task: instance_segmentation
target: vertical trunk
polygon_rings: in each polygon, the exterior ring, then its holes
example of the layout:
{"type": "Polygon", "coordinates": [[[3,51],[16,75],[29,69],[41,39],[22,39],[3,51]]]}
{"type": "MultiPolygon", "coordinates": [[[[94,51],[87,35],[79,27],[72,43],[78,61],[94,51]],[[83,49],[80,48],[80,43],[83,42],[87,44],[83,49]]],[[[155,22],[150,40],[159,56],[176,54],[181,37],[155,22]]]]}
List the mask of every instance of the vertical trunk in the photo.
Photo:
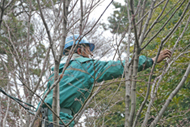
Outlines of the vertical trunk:
{"type": "MultiPolygon", "coordinates": [[[[52,108],[55,113],[59,116],[59,84],[58,82],[53,90],[53,101],[52,108]]],[[[54,77],[54,81],[56,81],[58,79],[59,73],[58,74],[59,70],[59,60],[58,62],[55,58],[55,64],[54,77]]],[[[56,127],[58,127],[56,125],[58,125],[59,125],[59,120],[54,114],[53,116],[53,122],[56,124],[55,126],[56,127]]]]}
{"type": "MultiPolygon", "coordinates": [[[[125,126],[127,126],[131,127],[133,125],[134,115],[135,117],[136,103],[136,81],[138,69],[138,63],[140,51],[140,47],[138,38],[137,31],[135,24],[135,18],[133,1],[131,0],[130,1],[128,0],[128,4],[127,2],[128,8],[128,15],[130,24],[128,25],[131,27],[133,23],[133,25],[135,38],[134,51],[134,59],[132,59],[132,66],[131,66],[127,68],[126,69],[130,70],[128,74],[126,74],[126,77],[129,77],[127,78],[132,80],[129,82],[128,80],[126,83],[126,111],[125,126]],[[130,113],[129,112],[129,106],[130,100],[131,98],[131,102],[130,113]],[[131,12],[131,16],[129,13],[129,6],[130,4],[131,12]],[[131,83],[131,87],[130,85],[131,83]]],[[[131,29],[132,28],[129,28],[129,32],[131,29]]],[[[129,44],[128,48],[130,46],[129,44]]],[[[128,54],[129,56],[129,53],[128,54]]]]}
{"type": "MultiPolygon", "coordinates": [[[[1,112],[0,117],[0,126],[2,126],[2,123],[3,119],[2,121],[3,114],[1,112]]],[[[2,111],[2,98],[0,96],[0,111],[2,111]]]]}
{"type": "Polygon", "coordinates": [[[131,79],[130,81],[131,77],[131,70],[132,72],[131,67],[133,66],[128,66],[128,65],[126,62],[125,69],[125,78],[126,80],[125,85],[126,89],[125,87],[126,91],[125,96],[125,127],[128,127],[129,126],[129,122],[128,119],[129,121],[130,111],[130,97],[131,89],[130,91],[131,87],[131,79]]]}
{"type": "MultiPolygon", "coordinates": [[[[27,42],[26,47],[26,80],[28,88],[30,88],[30,84],[29,79],[30,81],[29,66],[30,66],[29,63],[29,52],[30,48],[29,50],[30,36],[30,27],[31,17],[32,9],[31,4],[31,0],[29,2],[29,12],[27,26],[27,40],[26,44],[27,42]]],[[[31,94],[30,94],[31,92],[27,89],[25,88],[23,89],[26,89],[27,93],[26,98],[27,96],[27,103],[31,104],[31,94]]],[[[30,124],[30,115],[28,111],[26,114],[26,127],[28,127],[30,124]]]]}
{"type": "Polygon", "coordinates": [[[129,127],[129,123],[128,119],[129,121],[130,111],[130,95],[131,91],[130,93],[131,89],[130,91],[131,85],[131,70],[132,72],[131,67],[133,66],[129,66],[130,61],[129,63],[130,50],[131,36],[131,26],[132,28],[131,23],[130,15],[129,6],[129,2],[128,0],[127,6],[127,10],[129,22],[129,26],[128,37],[127,54],[127,58],[125,64],[125,81],[126,79],[125,86],[126,91],[125,96],[125,127],[129,127]]]}
{"type": "Polygon", "coordinates": [[[139,52],[137,47],[136,42],[134,46],[135,50],[135,54],[133,55],[135,55],[132,68],[132,75],[131,80],[132,78],[131,85],[131,107],[129,121],[129,126],[132,126],[133,124],[134,117],[136,108],[136,83],[138,68],[139,52]]]}
{"type": "MultiPolygon", "coordinates": [[[[30,67],[29,62],[29,52],[30,48],[29,50],[30,36],[30,23],[31,19],[32,9],[31,4],[32,6],[31,0],[29,2],[29,13],[28,18],[27,31],[28,29],[27,33],[27,37],[26,52],[26,80],[28,88],[30,88],[30,81],[29,83],[30,78],[29,67],[30,67]]],[[[31,93],[27,88],[26,92],[27,90],[27,96],[26,94],[27,98],[27,103],[31,104],[31,93]]],[[[28,127],[30,123],[30,115],[28,111],[26,114],[26,127],[28,127]]]]}
{"type": "MultiPolygon", "coordinates": [[[[55,58],[55,66],[54,75],[55,73],[54,77],[54,81],[58,80],[59,76],[59,66],[60,62],[63,52],[64,47],[65,45],[65,41],[67,33],[67,27],[66,29],[67,24],[67,20],[68,10],[69,2],[71,1],[67,0],[63,0],[63,16],[62,14],[63,22],[63,36],[62,41],[60,45],[59,53],[57,58],[55,58]]],[[[56,84],[56,86],[53,91],[53,101],[52,108],[54,112],[55,110],[55,112],[59,117],[60,108],[60,104],[59,89],[59,84],[60,83],[56,84]]],[[[55,126],[59,125],[59,118],[54,115],[53,116],[53,121],[56,125],[55,126]]]]}

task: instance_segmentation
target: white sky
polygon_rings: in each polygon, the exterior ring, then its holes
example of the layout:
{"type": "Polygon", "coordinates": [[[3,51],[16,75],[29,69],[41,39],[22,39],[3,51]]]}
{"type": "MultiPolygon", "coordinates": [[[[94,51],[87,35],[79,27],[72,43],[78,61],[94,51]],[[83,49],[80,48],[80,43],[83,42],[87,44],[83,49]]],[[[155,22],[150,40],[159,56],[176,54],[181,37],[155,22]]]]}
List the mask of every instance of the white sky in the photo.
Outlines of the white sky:
{"type": "MultiPolygon", "coordinates": [[[[112,0],[105,0],[100,4],[101,5],[97,7],[92,14],[95,19],[97,17],[98,18],[106,8],[112,0]]],[[[104,14],[102,18],[103,21],[106,22],[107,22],[108,15],[109,17],[113,12],[114,6],[111,4],[104,14]]],[[[119,2],[123,4],[124,4],[124,0],[114,0],[115,2],[119,2]]]]}

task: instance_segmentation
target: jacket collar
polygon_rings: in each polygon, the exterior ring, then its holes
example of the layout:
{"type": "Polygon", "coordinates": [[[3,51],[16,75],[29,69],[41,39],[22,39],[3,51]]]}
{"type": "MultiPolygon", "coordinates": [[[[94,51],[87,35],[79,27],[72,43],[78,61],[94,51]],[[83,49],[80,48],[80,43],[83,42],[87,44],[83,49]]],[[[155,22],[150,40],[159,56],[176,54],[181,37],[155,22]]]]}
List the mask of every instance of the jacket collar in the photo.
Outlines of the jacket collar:
{"type": "MultiPolygon", "coordinates": [[[[68,54],[67,56],[63,56],[60,62],[60,64],[65,64],[68,58],[68,54]]],[[[81,56],[75,53],[74,53],[71,59],[71,60],[75,60],[76,58],[81,57],[81,56]]]]}
{"type": "MultiPolygon", "coordinates": [[[[76,60],[77,61],[78,61],[82,63],[88,61],[89,61],[94,59],[84,57],[79,55],[75,53],[74,53],[70,61],[76,60]]],[[[68,56],[63,56],[60,62],[60,68],[62,68],[66,62],[68,58],[68,56]]],[[[50,69],[53,71],[54,70],[54,66],[50,69]]]]}

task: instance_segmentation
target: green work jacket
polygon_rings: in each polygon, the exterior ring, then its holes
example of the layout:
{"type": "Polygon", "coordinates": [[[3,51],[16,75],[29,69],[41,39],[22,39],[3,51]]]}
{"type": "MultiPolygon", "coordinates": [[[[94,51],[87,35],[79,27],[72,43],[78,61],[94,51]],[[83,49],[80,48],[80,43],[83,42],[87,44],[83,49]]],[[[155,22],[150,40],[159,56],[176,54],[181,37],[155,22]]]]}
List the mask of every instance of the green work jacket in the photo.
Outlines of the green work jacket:
{"type": "MultiPolygon", "coordinates": [[[[73,56],[69,63],[68,67],[67,68],[64,73],[63,77],[60,81],[59,83],[60,91],[60,107],[70,109],[72,112],[72,116],[67,114],[68,113],[60,112],[60,118],[67,124],[80,109],[84,102],[90,94],[94,83],[100,82],[104,80],[109,80],[115,78],[121,77],[123,73],[125,61],[113,61],[104,61],[96,60],[89,58],[83,57],[77,54],[73,54],[73,56]]],[[[147,68],[152,66],[153,62],[151,58],[148,58],[144,56],[140,56],[139,59],[138,67],[138,71],[140,71],[147,68]]],[[[51,91],[47,96],[45,100],[45,102],[51,106],[52,106],[53,96],[53,90],[51,90],[51,91]]],[[[68,57],[64,56],[61,61],[59,68],[59,74],[61,74],[65,64],[68,57]]],[[[49,79],[49,81],[47,85],[47,90],[54,82],[54,74],[52,74],[49,79]]],[[[52,115],[51,115],[49,116],[48,117],[49,121],[52,121],[52,115]]],[[[74,122],[73,121],[70,125],[70,126],[74,126],[74,122]]],[[[53,67],[52,70],[54,69],[53,67]]]]}

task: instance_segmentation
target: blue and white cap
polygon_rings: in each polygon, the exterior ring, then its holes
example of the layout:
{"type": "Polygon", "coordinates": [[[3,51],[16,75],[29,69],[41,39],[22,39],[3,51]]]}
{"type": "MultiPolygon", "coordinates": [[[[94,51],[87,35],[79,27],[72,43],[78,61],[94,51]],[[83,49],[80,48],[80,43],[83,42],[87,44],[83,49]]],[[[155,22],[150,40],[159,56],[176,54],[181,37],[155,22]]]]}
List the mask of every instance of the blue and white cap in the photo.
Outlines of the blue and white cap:
{"type": "Polygon", "coordinates": [[[85,44],[89,45],[90,49],[90,51],[93,51],[95,47],[96,46],[92,43],[88,43],[90,42],[85,38],[87,37],[83,37],[79,43],[78,42],[80,38],[80,35],[76,34],[72,35],[71,35],[66,38],[65,46],[64,49],[63,54],[65,54],[65,49],[69,48],[70,47],[74,44],[85,44]]]}

